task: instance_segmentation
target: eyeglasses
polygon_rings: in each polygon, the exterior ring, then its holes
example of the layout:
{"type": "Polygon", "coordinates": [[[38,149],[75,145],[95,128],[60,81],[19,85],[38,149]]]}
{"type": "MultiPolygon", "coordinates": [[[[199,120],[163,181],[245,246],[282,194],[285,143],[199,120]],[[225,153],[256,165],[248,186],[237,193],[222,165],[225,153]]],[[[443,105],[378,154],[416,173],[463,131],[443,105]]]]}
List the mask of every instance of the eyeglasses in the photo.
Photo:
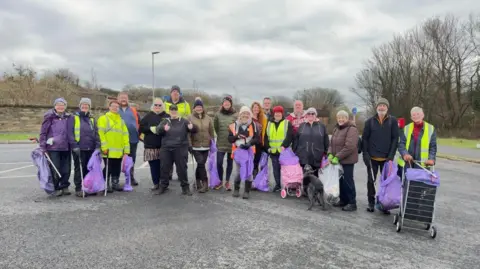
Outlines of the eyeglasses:
{"type": "Polygon", "coordinates": [[[309,116],[315,115],[315,113],[307,113],[307,115],[311,115],[309,116]]]}
{"type": "Polygon", "coordinates": [[[155,107],[162,107],[162,104],[154,104],[155,107]]]}

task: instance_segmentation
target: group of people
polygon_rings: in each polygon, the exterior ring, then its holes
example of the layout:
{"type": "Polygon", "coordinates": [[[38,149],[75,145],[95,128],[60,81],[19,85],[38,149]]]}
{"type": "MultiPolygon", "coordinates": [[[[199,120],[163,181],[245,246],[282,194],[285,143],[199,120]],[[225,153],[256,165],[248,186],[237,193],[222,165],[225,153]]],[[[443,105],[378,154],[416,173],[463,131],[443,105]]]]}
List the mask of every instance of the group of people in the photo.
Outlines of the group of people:
{"type": "MultiPolygon", "coordinates": [[[[326,126],[317,117],[317,110],[311,107],[305,110],[301,101],[294,101],[293,112],[287,115],[281,106],[271,107],[272,99],[265,97],[263,103],[253,102],[250,107],[244,106],[237,112],[234,108],[231,95],[224,97],[220,108],[213,118],[208,115],[200,98],[195,99],[192,110],[189,103],[184,99],[179,86],[173,86],[167,99],[155,98],[148,113],[141,119],[134,107],[129,106],[128,93],[122,92],[108,104],[109,111],[95,120],[91,112],[91,100],[84,98],[80,99],[78,111],[72,114],[66,112],[67,103],[62,97],[54,100],[54,108],[45,114],[40,133],[40,148],[48,154],[61,176],[54,174],[55,196],[69,195],[71,156],[74,160],[74,180],[76,196],[82,197],[81,175],[88,173],[87,164],[95,149],[101,149],[105,165],[104,174],[109,192],[122,190],[119,183],[122,159],[125,155],[131,156],[135,164],[137,145],[142,140],[144,144],[144,161],[149,163],[154,192],[159,195],[167,192],[171,180],[174,166],[184,195],[192,196],[187,174],[189,153],[195,158],[196,164],[195,174],[196,184],[199,193],[207,193],[209,180],[206,165],[212,142],[216,147],[216,167],[221,182],[212,189],[232,191],[231,180],[234,162],[238,167],[233,182],[233,197],[240,197],[240,169],[234,158],[237,149],[251,150],[253,154],[253,174],[245,182],[243,198],[248,200],[253,180],[258,173],[261,156],[265,151],[271,161],[275,183],[274,192],[281,191],[281,166],[279,161],[281,152],[290,147],[296,155],[302,167],[308,165],[313,168],[317,177],[321,167],[322,159],[327,158],[331,165],[341,164],[343,172],[340,182],[340,202],[334,205],[345,211],[357,211],[354,167],[361,151],[367,170],[368,212],[375,212],[375,180],[386,162],[398,158],[398,165],[404,168],[415,159],[423,165],[434,165],[436,153],[436,132],[433,126],[423,121],[424,114],[421,108],[416,107],[411,110],[412,123],[402,127],[395,117],[388,113],[389,103],[384,97],[378,100],[375,115],[366,121],[361,139],[355,123],[350,120],[348,112],[343,110],[337,112],[335,125],[330,139],[326,126]]],[[[133,186],[139,185],[132,169],[131,173],[133,186]]],[[[303,182],[305,190],[310,182],[303,182]]]]}

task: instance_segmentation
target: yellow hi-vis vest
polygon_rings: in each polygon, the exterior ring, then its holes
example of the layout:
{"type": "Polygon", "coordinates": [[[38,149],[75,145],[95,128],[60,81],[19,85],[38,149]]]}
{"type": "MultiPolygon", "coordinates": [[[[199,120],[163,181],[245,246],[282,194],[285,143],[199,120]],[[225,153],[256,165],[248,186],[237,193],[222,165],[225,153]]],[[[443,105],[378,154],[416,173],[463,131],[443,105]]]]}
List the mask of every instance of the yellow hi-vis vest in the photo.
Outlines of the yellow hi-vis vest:
{"type": "MultiPolygon", "coordinates": [[[[175,105],[177,105],[178,113],[180,117],[185,118],[191,114],[191,109],[189,103],[185,101],[182,102],[175,105]]],[[[168,102],[164,102],[165,108],[165,112],[168,113],[170,112],[170,106],[174,103],[168,102]]]]}
{"type": "MultiPolygon", "coordinates": [[[[74,133],[75,141],[78,142],[80,141],[80,119],[79,115],[75,115],[74,120],[74,133]]],[[[91,123],[91,127],[93,131],[94,125],[94,118],[90,118],[91,123]]]]}
{"type": "Polygon", "coordinates": [[[102,152],[108,149],[108,156],[104,155],[102,156],[104,157],[117,159],[122,158],[124,154],[130,154],[130,150],[129,135],[127,127],[121,116],[117,113],[108,112],[97,120],[98,132],[101,143],[101,148],[102,152]]]}
{"type": "MultiPolygon", "coordinates": [[[[425,163],[428,159],[429,155],[429,148],[431,137],[434,131],[434,126],[426,122],[424,122],[424,128],[422,136],[420,142],[420,164],[425,167],[425,163]]],[[[406,125],[404,129],[404,133],[406,137],[406,143],[405,147],[407,151],[408,152],[414,128],[414,123],[409,123],[411,124],[406,125]]],[[[401,156],[400,156],[398,160],[398,164],[401,168],[405,166],[405,162],[401,156]]]]}
{"type": "Polygon", "coordinates": [[[275,124],[271,122],[268,122],[267,127],[267,133],[269,141],[270,152],[272,153],[276,153],[281,151],[281,147],[284,140],[285,140],[288,127],[288,122],[284,118],[279,124],[277,129],[275,128],[275,124]]]}

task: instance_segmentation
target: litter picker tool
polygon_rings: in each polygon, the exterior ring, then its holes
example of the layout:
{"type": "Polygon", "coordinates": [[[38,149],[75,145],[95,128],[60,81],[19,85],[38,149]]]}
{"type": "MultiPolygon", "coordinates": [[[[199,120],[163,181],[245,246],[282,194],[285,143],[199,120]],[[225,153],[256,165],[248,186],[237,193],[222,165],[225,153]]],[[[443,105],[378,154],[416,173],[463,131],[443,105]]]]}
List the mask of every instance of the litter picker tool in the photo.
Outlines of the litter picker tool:
{"type": "Polygon", "coordinates": [[[108,181],[109,177],[108,174],[108,165],[109,161],[108,157],[108,153],[107,151],[106,166],[105,182],[105,186],[104,195],[105,196],[107,195],[108,181]]]}
{"type": "Polygon", "coordinates": [[[81,178],[82,194],[82,198],[85,198],[84,182],[83,167],[81,155],[79,152],[78,159],[79,157],[80,172],[81,178]]]}
{"type": "Polygon", "coordinates": [[[52,167],[53,167],[59,178],[61,178],[61,175],[57,168],[52,161],[49,156],[48,153],[44,153],[48,161],[52,167]]]}

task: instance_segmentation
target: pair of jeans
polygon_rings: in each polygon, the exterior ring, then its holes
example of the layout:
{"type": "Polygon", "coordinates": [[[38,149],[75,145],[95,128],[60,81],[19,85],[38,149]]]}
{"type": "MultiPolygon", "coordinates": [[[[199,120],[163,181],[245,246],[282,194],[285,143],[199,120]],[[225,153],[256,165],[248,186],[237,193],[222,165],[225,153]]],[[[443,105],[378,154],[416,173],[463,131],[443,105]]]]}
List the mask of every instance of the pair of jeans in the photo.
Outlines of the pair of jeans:
{"type": "Polygon", "coordinates": [[[354,179],[354,164],[342,164],[343,170],[343,175],[341,179],[340,180],[340,199],[342,203],[356,205],[356,191],[354,179]]]}
{"type": "Polygon", "coordinates": [[[223,168],[223,164],[225,156],[226,154],[227,156],[227,162],[226,175],[225,179],[227,182],[230,181],[231,173],[232,175],[233,165],[233,160],[231,156],[231,153],[225,152],[217,151],[217,169],[220,180],[223,181],[223,176],[224,172],[223,168]]]}
{"type": "Polygon", "coordinates": [[[207,150],[203,151],[193,150],[193,155],[197,164],[197,166],[195,172],[195,176],[196,180],[208,181],[208,177],[206,167],[206,162],[208,158],[209,151],[207,150]]]}
{"type": "Polygon", "coordinates": [[[50,169],[52,176],[55,190],[61,190],[69,187],[70,185],[69,179],[71,172],[71,151],[48,151],[48,154],[53,164],[53,167],[50,163],[50,169]]]}
{"type": "Polygon", "coordinates": [[[375,204],[375,197],[376,193],[375,184],[377,177],[377,176],[380,171],[380,175],[382,173],[384,165],[387,161],[381,161],[371,160],[371,167],[367,167],[367,169],[371,169],[371,173],[367,172],[368,179],[367,180],[367,192],[368,202],[371,206],[375,204]]]}
{"type": "Polygon", "coordinates": [[[82,189],[82,176],[85,177],[89,171],[87,170],[88,163],[94,151],[92,150],[84,150],[80,151],[80,156],[74,153],[72,154],[73,158],[74,168],[74,177],[75,191],[81,191],[82,189]]]}
{"type": "Polygon", "coordinates": [[[150,168],[151,175],[153,184],[157,186],[160,182],[160,178],[161,164],[160,159],[156,159],[158,160],[154,160],[148,161],[150,168]]]}

